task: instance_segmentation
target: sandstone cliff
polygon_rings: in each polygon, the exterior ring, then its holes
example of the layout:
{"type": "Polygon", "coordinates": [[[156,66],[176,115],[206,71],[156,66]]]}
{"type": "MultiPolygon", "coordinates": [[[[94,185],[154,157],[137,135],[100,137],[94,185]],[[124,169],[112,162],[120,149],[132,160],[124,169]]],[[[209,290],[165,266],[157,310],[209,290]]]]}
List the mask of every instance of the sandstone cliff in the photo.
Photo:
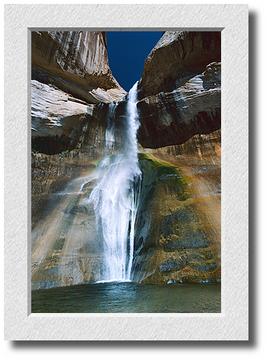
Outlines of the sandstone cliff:
{"type": "Polygon", "coordinates": [[[145,97],[163,92],[168,92],[178,87],[196,74],[201,73],[208,63],[221,61],[221,32],[191,31],[166,31],[152,50],[147,59],[144,66],[144,70],[139,84],[140,98],[145,97]]]}
{"type": "Polygon", "coordinates": [[[220,128],[221,116],[221,80],[220,57],[220,32],[166,32],[155,46],[145,63],[143,75],[139,83],[139,101],[138,105],[140,114],[141,124],[139,131],[139,141],[144,147],[155,148],[171,145],[181,144],[196,134],[207,134],[220,128]]]}
{"type": "Polygon", "coordinates": [[[101,32],[68,31],[56,32],[43,32],[32,32],[32,72],[31,89],[32,105],[31,109],[32,121],[32,139],[33,149],[48,154],[53,154],[73,149],[77,146],[83,135],[83,128],[91,121],[91,132],[95,131],[92,119],[94,107],[101,103],[108,103],[122,99],[126,93],[120,86],[113,76],[109,67],[106,45],[105,34],[101,32]]]}
{"type": "Polygon", "coordinates": [[[144,203],[140,208],[135,252],[135,272],[136,280],[148,283],[219,282],[221,277],[220,264],[220,201],[221,183],[220,179],[221,165],[221,137],[220,133],[221,121],[221,73],[220,32],[166,32],[151,52],[145,63],[143,75],[139,83],[139,99],[138,106],[141,124],[138,135],[139,142],[143,147],[157,150],[145,150],[146,155],[141,157],[141,166],[143,173],[143,195],[144,203]]]}
{"type": "Polygon", "coordinates": [[[207,135],[196,135],[182,145],[168,147],[146,152],[140,159],[143,174],[142,193],[142,205],[139,212],[135,245],[135,263],[134,268],[135,280],[147,283],[182,283],[189,282],[204,283],[219,282],[221,277],[220,246],[221,237],[220,222],[220,195],[221,191],[220,168],[221,155],[220,136],[219,130],[207,135]]]}
{"type": "Polygon", "coordinates": [[[115,100],[120,100],[125,95],[125,91],[121,87],[113,76],[108,63],[105,33],[101,32],[78,31],[36,32],[32,32],[32,77],[43,82],[53,84],[64,91],[89,103],[109,102],[115,100]]]}
{"type": "Polygon", "coordinates": [[[87,32],[79,31],[43,32],[32,32],[32,71],[31,88],[32,154],[32,224],[33,227],[46,207],[52,193],[63,187],[72,179],[94,165],[94,161],[102,155],[106,121],[105,116],[109,108],[103,104],[118,100],[125,96],[125,92],[113,77],[108,62],[105,34],[101,32],[87,32]],[[103,108],[100,115],[94,116],[94,112],[97,107],[103,108]]]}

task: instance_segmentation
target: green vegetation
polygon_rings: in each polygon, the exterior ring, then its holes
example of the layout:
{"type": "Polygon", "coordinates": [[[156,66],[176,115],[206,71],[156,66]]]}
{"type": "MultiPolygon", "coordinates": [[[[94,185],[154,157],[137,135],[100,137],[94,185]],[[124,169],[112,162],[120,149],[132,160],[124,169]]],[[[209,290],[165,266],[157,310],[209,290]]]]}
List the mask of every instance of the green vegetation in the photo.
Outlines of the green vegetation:
{"type": "Polygon", "coordinates": [[[139,153],[139,161],[140,165],[143,175],[143,182],[145,186],[151,185],[150,186],[154,187],[158,184],[163,184],[171,190],[178,194],[177,195],[179,200],[183,201],[189,198],[187,179],[183,176],[181,171],[169,162],[159,159],[152,154],[144,153],[139,153]]]}

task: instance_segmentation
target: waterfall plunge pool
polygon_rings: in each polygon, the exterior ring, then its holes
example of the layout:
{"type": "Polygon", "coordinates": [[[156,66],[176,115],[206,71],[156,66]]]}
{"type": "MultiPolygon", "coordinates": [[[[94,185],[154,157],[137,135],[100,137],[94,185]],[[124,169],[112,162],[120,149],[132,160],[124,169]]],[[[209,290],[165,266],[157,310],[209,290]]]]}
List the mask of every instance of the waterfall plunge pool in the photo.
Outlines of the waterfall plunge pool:
{"type": "Polygon", "coordinates": [[[221,288],[220,284],[210,284],[202,285],[196,284],[162,285],[139,284],[131,282],[123,282],[113,283],[108,283],[87,284],[56,288],[36,290],[32,291],[32,312],[35,313],[217,313],[221,312],[221,288]]]}

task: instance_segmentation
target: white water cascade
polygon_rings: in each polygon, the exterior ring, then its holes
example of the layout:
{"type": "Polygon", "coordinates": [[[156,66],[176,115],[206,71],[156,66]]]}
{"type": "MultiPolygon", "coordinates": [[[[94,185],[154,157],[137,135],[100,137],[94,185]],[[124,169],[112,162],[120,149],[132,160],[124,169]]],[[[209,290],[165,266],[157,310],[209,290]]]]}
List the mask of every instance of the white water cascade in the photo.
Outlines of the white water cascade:
{"type": "Polygon", "coordinates": [[[125,129],[122,138],[123,143],[120,151],[114,155],[109,155],[108,152],[114,143],[114,128],[113,121],[115,106],[110,104],[108,121],[105,139],[106,139],[106,155],[99,165],[98,170],[98,179],[89,199],[93,206],[96,218],[98,241],[101,241],[103,245],[103,268],[100,281],[131,281],[131,272],[133,260],[134,250],[135,223],[138,205],[141,174],[139,167],[138,158],[137,131],[139,127],[138,113],[136,104],[137,98],[137,82],[129,92],[127,103],[125,129]]]}

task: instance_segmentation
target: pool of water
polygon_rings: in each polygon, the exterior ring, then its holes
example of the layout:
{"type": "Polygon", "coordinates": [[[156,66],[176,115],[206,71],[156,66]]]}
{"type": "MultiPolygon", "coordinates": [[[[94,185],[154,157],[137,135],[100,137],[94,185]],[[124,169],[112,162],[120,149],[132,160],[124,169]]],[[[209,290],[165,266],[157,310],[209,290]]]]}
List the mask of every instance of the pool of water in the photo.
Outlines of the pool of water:
{"type": "Polygon", "coordinates": [[[219,284],[204,285],[192,284],[157,286],[159,285],[144,285],[132,283],[101,283],[97,284],[89,284],[58,288],[46,289],[32,291],[32,313],[119,313],[123,312],[130,313],[173,313],[216,313],[221,311],[221,292],[219,284]]]}

